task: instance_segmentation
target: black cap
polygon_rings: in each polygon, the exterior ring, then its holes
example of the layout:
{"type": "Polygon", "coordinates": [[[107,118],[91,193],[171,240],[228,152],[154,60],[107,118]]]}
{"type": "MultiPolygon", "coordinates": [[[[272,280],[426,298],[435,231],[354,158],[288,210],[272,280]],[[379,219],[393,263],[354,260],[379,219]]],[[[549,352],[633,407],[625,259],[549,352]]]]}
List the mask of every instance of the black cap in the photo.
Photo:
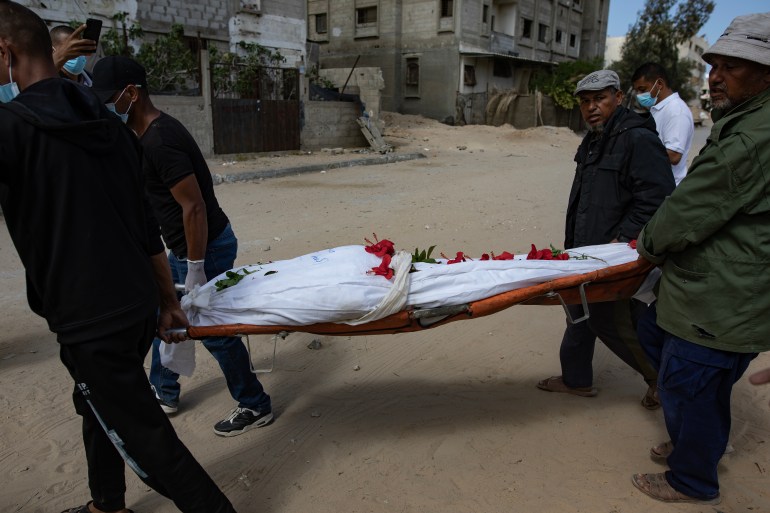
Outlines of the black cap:
{"type": "Polygon", "coordinates": [[[146,89],[147,86],[145,69],[137,62],[131,58],[119,56],[110,56],[102,59],[97,62],[93,69],[92,76],[92,90],[102,102],[106,102],[117,92],[122,91],[127,85],[136,85],[146,89]]]}

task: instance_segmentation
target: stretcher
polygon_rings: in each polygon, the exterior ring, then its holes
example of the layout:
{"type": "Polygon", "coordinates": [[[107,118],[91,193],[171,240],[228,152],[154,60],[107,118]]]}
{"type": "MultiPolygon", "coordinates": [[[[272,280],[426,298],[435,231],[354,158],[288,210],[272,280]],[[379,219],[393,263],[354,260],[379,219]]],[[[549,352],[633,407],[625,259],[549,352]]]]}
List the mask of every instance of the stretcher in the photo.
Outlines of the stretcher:
{"type": "Polygon", "coordinates": [[[411,308],[378,320],[358,325],[335,323],[319,323],[300,326],[276,325],[264,326],[245,324],[232,324],[209,326],[190,326],[185,332],[190,339],[200,339],[210,337],[260,335],[282,335],[297,332],[334,336],[357,336],[406,333],[430,329],[457,321],[478,318],[493,314],[516,305],[562,305],[570,322],[581,322],[589,317],[589,303],[612,301],[632,297],[640,287],[654,266],[642,258],[628,263],[607,267],[582,274],[565,277],[502,293],[470,303],[432,308],[411,308]],[[565,306],[583,304],[586,315],[577,319],[571,318],[565,306]]]}

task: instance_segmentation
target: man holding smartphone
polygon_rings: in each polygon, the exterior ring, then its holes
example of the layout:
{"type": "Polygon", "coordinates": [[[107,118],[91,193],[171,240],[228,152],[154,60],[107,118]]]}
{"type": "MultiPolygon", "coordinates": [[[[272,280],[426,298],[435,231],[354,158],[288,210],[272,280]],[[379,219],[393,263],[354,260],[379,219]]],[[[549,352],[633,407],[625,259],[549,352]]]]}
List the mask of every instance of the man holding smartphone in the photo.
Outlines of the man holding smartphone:
{"type": "Polygon", "coordinates": [[[51,29],[50,34],[53,50],[53,57],[54,63],[63,78],[67,78],[88,87],[92,85],[91,77],[85,70],[87,60],[86,56],[95,53],[98,41],[82,37],[88,25],[84,24],[75,29],[67,25],[60,25],[51,29]]]}

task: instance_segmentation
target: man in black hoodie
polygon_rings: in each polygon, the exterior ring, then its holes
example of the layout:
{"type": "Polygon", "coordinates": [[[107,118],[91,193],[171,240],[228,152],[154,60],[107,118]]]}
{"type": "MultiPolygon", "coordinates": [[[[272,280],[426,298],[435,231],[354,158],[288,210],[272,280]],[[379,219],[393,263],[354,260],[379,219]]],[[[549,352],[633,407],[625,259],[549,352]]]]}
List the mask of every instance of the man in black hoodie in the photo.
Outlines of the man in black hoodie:
{"type": "Polygon", "coordinates": [[[27,8],[7,0],[0,0],[0,117],[0,201],[8,229],[26,271],[28,301],[32,310],[45,318],[60,344],[60,357],[75,382],[73,399],[77,413],[83,417],[83,434],[92,502],[66,511],[72,513],[125,512],[125,462],[147,485],[173,500],[182,512],[234,512],[232,505],[180,441],[148,385],[142,365],[156,330],[163,339],[179,341],[166,335],[167,328],[188,325],[174,291],[156,223],[145,200],[139,149],[131,132],[105,108],[88,89],[59,77],[53,62],[50,37],[43,21],[27,8]]]}
{"type": "MultiPolygon", "coordinates": [[[[582,115],[589,129],[576,154],[577,167],[568,203],[565,234],[565,249],[591,245],[634,241],[641,229],[675,187],[665,148],[658,138],[653,118],[643,118],[621,105],[622,97],[619,78],[613,70],[600,70],[590,74],[578,83],[576,90],[582,115]]],[[[600,338],[614,353],[643,376],[648,385],[648,393],[641,403],[651,409],[658,404],[654,396],[656,373],[646,359],[635,335],[635,322],[647,307],[645,303],[632,299],[590,305],[590,317],[586,322],[568,323],[560,348],[562,374],[540,381],[537,385],[539,389],[588,397],[594,397],[598,392],[593,386],[592,361],[596,337],[600,338]]],[[[568,307],[571,318],[576,319],[584,315],[582,305],[568,307]]]]}

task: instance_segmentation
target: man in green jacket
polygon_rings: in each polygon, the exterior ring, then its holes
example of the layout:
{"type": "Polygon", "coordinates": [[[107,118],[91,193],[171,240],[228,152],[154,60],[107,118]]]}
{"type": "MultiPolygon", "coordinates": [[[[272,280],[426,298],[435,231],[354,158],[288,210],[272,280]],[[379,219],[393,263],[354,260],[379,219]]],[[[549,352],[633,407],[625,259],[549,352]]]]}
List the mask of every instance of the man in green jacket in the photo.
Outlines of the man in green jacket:
{"type": "Polygon", "coordinates": [[[741,377],[758,352],[770,350],[770,231],[770,12],[737,17],[703,57],[710,66],[709,82],[714,124],[707,143],[689,169],[687,176],[640,232],[637,248],[642,257],[662,267],[657,306],[639,324],[639,338],[654,366],[659,367],[658,388],[670,441],[651,448],[651,458],[667,463],[670,469],[666,473],[633,475],[633,485],[652,497],[665,502],[695,502],[717,504],[720,498],[716,467],[727,445],[730,428],[730,397],[733,384],[741,377]]]}

